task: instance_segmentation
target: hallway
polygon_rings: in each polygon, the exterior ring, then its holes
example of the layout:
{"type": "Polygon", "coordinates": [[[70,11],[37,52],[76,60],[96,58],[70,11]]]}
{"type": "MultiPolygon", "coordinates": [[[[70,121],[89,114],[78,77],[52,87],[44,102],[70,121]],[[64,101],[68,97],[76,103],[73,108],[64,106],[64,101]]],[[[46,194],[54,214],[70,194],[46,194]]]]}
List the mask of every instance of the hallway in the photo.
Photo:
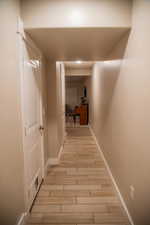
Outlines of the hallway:
{"type": "Polygon", "coordinates": [[[78,224],[96,224],[115,225],[119,224],[124,225],[129,225],[127,218],[121,206],[121,204],[114,190],[112,183],[96,145],[89,129],[90,128],[70,128],[66,130],[68,134],[65,142],[63,151],[61,155],[61,160],[59,165],[49,168],[47,176],[40,190],[32,210],[30,217],[28,221],[28,225],[34,224],[38,225],[49,224],[69,224],[73,225],[78,224]]]}
{"type": "Polygon", "coordinates": [[[150,178],[149,174],[150,168],[150,0],[35,0],[0,0],[1,35],[0,86],[0,147],[0,225],[95,225],[150,225],[150,178]]]}

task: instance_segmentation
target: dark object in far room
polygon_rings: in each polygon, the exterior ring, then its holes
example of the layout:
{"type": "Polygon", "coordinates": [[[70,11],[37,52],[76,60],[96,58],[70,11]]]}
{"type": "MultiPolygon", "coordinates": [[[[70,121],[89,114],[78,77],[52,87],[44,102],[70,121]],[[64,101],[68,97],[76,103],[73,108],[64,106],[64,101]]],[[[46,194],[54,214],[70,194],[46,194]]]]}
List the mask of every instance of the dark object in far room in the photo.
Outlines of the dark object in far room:
{"type": "Polygon", "coordinates": [[[87,95],[87,89],[88,88],[84,87],[84,96],[86,99],[87,95]]]}

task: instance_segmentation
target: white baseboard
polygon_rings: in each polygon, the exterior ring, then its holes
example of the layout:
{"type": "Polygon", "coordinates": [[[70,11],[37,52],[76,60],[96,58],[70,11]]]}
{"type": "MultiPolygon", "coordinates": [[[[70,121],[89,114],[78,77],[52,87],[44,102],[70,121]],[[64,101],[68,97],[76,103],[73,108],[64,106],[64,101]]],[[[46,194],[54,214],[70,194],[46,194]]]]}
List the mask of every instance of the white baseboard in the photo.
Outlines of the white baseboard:
{"type": "Polygon", "coordinates": [[[48,170],[48,169],[50,166],[54,166],[59,164],[59,162],[58,158],[49,158],[46,163],[45,165],[44,172],[44,177],[46,177],[48,170]]]}
{"type": "Polygon", "coordinates": [[[48,158],[44,168],[44,178],[47,174],[49,164],[49,160],[48,158]]]}
{"type": "Polygon", "coordinates": [[[93,130],[91,126],[89,124],[89,128],[93,137],[95,141],[99,151],[104,162],[108,172],[110,176],[114,186],[121,202],[124,209],[126,213],[130,223],[132,224],[130,225],[134,225],[134,224],[133,220],[130,214],[126,204],[121,193],[113,175],[111,171],[107,161],[102,151],[95,135],[93,130]]]}
{"type": "Polygon", "coordinates": [[[64,147],[64,144],[63,144],[60,149],[58,156],[58,162],[60,162],[61,155],[64,147]]]}
{"type": "Polygon", "coordinates": [[[53,166],[54,165],[58,165],[59,163],[59,159],[57,158],[49,158],[49,165],[53,166]]]}
{"type": "Polygon", "coordinates": [[[59,164],[60,163],[60,159],[63,149],[64,145],[62,145],[59,151],[58,157],[56,158],[49,158],[46,163],[45,167],[44,171],[45,169],[45,176],[47,173],[48,167],[50,166],[54,166],[59,164]]]}
{"type": "Polygon", "coordinates": [[[26,225],[27,213],[22,213],[22,214],[19,219],[17,223],[15,224],[18,225],[26,225]]]}

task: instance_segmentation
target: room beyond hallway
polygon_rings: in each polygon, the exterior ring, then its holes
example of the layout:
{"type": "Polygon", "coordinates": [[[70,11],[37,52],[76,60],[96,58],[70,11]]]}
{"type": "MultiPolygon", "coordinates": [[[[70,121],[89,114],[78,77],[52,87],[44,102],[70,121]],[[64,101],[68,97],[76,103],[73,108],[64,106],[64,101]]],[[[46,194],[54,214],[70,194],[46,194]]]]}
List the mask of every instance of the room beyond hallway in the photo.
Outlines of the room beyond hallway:
{"type": "Polygon", "coordinates": [[[31,212],[28,222],[28,225],[35,224],[33,225],[54,224],[68,224],[72,225],[79,224],[97,224],[118,225],[116,224],[125,225],[129,225],[129,223],[118,197],[115,193],[112,183],[96,145],[95,141],[91,135],[89,128],[82,127],[84,128],[71,128],[67,129],[67,136],[59,165],[53,167],[49,167],[47,176],[43,183],[31,212]]]}
{"type": "Polygon", "coordinates": [[[88,93],[89,91],[87,85],[91,77],[92,73],[92,68],[94,64],[94,62],[90,61],[73,61],[69,62],[63,62],[63,63],[65,67],[65,115],[66,128],[78,127],[87,126],[89,121],[89,109],[90,101],[89,103],[88,93]]]}

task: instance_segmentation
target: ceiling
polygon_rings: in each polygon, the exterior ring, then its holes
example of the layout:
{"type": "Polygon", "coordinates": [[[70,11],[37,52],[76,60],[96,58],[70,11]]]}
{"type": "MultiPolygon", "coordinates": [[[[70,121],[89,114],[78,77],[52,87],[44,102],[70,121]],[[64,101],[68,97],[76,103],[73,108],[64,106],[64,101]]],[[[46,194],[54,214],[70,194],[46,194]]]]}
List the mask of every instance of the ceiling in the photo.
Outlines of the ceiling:
{"type": "Polygon", "coordinates": [[[65,61],[64,64],[66,69],[91,69],[94,63],[93,61],[81,61],[81,63],[78,63],[78,61],[76,62],[77,61],[72,61],[68,62],[70,61],[65,61]]]}
{"type": "Polygon", "coordinates": [[[83,60],[87,61],[92,60],[90,61],[99,60],[104,60],[108,54],[121,38],[124,35],[129,31],[129,28],[39,28],[35,29],[26,29],[26,31],[39,47],[43,52],[45,54],[46,58],[52,61],[66,61],[83,60]]]}
{"type": "Polygon", "coordinates": [[[84,82],[85,80],[88,76],[66,76],[65,79],[67,83],[69,83],[72,82],[70,83],[75,82],[84,82]]]}

